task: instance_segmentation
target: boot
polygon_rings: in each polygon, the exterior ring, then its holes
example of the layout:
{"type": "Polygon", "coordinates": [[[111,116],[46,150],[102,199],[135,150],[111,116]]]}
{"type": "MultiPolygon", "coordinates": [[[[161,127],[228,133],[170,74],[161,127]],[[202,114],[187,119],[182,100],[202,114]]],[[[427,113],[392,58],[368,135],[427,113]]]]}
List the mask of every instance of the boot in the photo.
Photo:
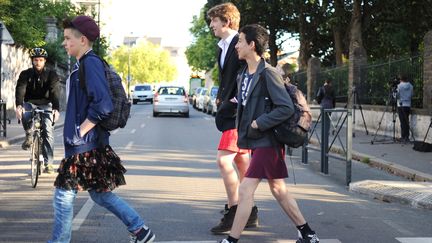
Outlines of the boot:
{"type": "Polygon", "coordinates": [[[228,209],[228,204],[225,204],[224,207],[224,209],[219,212],[223,215],[228,212],[229,208],[228,209]]]}
{"type": "Polygon", "coordinates": [[[254,228],[258,227],[258,210],[257,206],[254,206],[252,209],[250,216],[245,227],[246,228],[254,228]]]}
{"type": "Polygon", "coordinates": [[[235,205],[228,209],[228,210],[224,215],[219,224],[211,229],[211,232],[215,234],[219,234],[224,233],[230,231],[233,223],[237,208],[237,205],[235,205]]]}
{"type": "Polygon", "coordinates": [[[25,136],[26,134],[25,140],[22,145],[22,149],[24,150],[28,150],[30,147],[32,143],[32,136],[31,131],[26,131],[25,136]]]}

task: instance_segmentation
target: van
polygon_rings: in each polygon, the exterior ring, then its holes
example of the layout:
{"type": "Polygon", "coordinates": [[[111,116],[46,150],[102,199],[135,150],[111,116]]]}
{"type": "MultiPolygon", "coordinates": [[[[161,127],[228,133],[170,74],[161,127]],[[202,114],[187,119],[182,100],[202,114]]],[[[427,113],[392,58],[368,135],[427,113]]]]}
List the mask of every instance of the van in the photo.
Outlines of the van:
{"type": "Polygon", "coordinates": [[[153,101],[153,93],[152,86],[147,84],[138,84],[137,86],[136,84],[133,90],[132,99],[133,104],[137,104],[139,102],[150,102],[152,105],[153,101]]]}

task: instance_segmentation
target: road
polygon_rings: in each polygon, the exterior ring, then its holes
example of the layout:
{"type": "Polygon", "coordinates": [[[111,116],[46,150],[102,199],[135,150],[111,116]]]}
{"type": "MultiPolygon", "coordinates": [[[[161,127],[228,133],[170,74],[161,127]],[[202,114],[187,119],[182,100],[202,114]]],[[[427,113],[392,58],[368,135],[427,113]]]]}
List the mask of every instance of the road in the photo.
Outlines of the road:
{"type": "MultiPolygon", "coordinates": [[[[192,109],[190,118],[167,116],[153,118],[150,104],[133,105],[132,116],[126,128],[115,131],[111,139],[111,144],[122,159],[128,171],[126,175],[127,185],[121,187],[115,191],[133,206],[144,218],[157,235],[157,242],[171,242],[175,241],[194,242],[215,242],[223,237],[210,234],[209,229],[217,223],[221,216],[218,212],[223,207],[225,194],[215,161],[217,143],[220,135],[216,129],[212,117],[192,109]]],[[[432,212],[396,204],[391,204],[375,200],[347,191],[343,181],[317,173],[312,166],[299,164],[298,150],[293,155],[297,184],[293,185],[292,166],[287,159],[290,177],[287,181],[309,223],[318,233],[323,242],[378,242],[382,243],[399,242],[432,242],[432,212]]],[[[45,242],[50,236],[53,216],[52,207],[53,182],[56,175],[43,175],[36,189],[31,188],[28,174],[29,166],[27,155],[17,144],[1,151],[0,158],[0,242],[45,242]]],[[[122,223],[105,209],[96,205],[90,200],[86,192],[80,192],[75,203],[74,229],[72,242],[128,242],[128,233],[122,223]]],[[[263,181],[258,188],[255,199],[259,208],[260,226],[257,230],[244,231],[241,242],[293,242],[296,238],[296,229],[283,213],[269,191],[267,184],[263,181]]],[[[61,130],[57,130],[55,142],[55,160],[57,164],[63,155],[61,130]]],[[[373,172],[377,175],[385,177],[385,172],[373,172]]]]}

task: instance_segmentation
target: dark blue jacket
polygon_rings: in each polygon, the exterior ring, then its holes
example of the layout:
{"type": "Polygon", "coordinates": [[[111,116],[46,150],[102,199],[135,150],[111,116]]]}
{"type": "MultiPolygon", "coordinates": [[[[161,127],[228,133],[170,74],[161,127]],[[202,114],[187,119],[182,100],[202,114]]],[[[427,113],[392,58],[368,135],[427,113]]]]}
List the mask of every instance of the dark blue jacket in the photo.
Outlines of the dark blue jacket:
{"type": "Polygon", "coordinates": [[[106,118],[113,109],[113,105],[111,99],[102,61],[95,55],[93,51],[90,51],[85,59],[78,65],[85,65],[86,90],[81,88],[78,76],[78,69],[76,64],[69,78],[69,90],[64,127],[64,135],[65,157],[67,158],[73,155],[89,151],[95,148],[109,144],[109,132],[102,129],[96,126],[81,138],[79,134],[79,126],[83,123],[86,118],[96,124],[100,121],[106,118]]]}

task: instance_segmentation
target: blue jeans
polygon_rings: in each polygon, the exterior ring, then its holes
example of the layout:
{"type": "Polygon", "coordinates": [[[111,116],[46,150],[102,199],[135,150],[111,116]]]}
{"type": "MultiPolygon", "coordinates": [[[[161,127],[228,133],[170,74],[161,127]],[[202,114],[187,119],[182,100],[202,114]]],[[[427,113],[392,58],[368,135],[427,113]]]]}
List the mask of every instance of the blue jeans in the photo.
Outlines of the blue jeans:
{"type": "MultiPolygon", "coordinates": [[[[54,128],[52,124],[53,120],[53,114],[46,114],[41,114],[42,122],[42,128],[41,132],[42,142],[42,152],[44,159],[44,165],[53,165],[53,157],[54,135],[54,128]]],[[[52,111],[52,104],[50,103],[46,105],[36,105],[29,103],[24,103],[24,107],[26,110],[38,108],[40,109],[52,111]]],[[[23,115],[22,121],[23,127],[26,132],[32,128],[32,119],[31,115],[23,115]]]]}
{"type": "MultiPolygon", "coordinates": [[[[71,235],[73,215],[73,205],[77,192],[73,190],[67,190],[56,188],[55,191],[53,203],[54,211],[54,224],[52,238],[48,243],[67,243],[71,241],[71,235]]],[[[119,218],[126,225],[129,232],[134,232],[144,226],[144,222],[135,210],[132,208],[123,200],[115,194],[111,192],[97,192],[90,189],[89,193],[93,201],[99,205],[107,209],[119,218]]]]}

